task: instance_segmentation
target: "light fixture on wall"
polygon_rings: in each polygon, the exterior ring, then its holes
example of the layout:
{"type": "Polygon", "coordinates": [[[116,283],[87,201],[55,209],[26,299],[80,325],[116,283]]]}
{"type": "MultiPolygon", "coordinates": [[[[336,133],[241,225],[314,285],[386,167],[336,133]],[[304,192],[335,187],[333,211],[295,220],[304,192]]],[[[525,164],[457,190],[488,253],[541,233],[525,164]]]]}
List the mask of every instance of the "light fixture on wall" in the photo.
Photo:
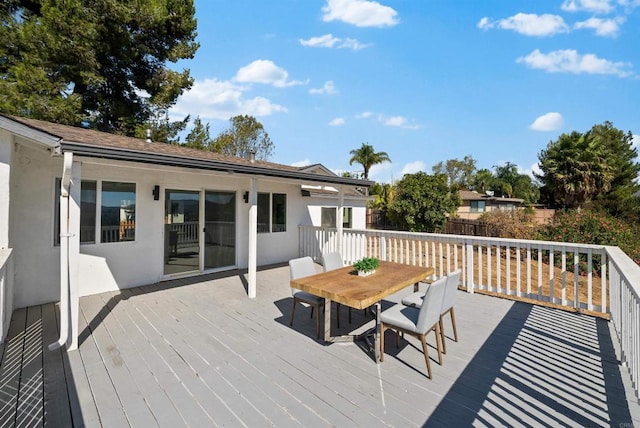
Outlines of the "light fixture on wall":
{"type": "Polygon", "coordinates": [[[159,185],[155,185],[153,188],[153,192],[152,192],[154,200],[159,200],[160,198],[160,187],[159,185]]]}
{"type": "Polygon", "coordinates": [[[248,203],[249,201],[249,192],[247,191],[245,191],[243,195],[243,199],[245,203],[248,203]]]}

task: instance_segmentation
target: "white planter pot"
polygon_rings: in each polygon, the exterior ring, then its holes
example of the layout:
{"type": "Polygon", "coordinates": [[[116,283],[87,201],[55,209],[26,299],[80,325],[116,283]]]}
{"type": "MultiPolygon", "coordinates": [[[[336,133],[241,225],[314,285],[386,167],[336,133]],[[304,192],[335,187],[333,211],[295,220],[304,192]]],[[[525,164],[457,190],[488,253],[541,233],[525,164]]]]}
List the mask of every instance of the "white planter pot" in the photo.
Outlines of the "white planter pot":
{"type": "Polygon", "coordinates": [[[375,273],[376,272],[375,268],[374,270],[364,271],[358,271],[358,276],[360,276],[364,277],[369,276],[375,273]]]}

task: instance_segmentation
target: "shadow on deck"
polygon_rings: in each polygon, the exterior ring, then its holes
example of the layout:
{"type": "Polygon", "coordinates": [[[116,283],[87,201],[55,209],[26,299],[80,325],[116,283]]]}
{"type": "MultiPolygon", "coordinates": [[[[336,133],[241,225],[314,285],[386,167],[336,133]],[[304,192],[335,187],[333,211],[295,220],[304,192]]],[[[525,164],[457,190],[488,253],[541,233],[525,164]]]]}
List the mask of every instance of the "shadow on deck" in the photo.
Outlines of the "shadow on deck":
{"type": "MultiPolygon", "coordinates": [[[[15,310],[0,364],[0,426],[84,426],[261,426],[265,425],[288,426],[467,426],[473,424],[519,426],[620,426],[640,423],[640,409],[630,390],[626,370],[621,369],[608,321],[486,296],[458,293],[456,307],[460,340],[457,344],[449,340],[443,366],[434,365],[434,380],[428,380],[417,340],[402,340],[398,349],[389,331],[385,362],[376,365],[365,351],[355,344],[324,345],[315,340],[315,322],[310,320],[308,310],[298,310],[293,328],[288,323],[291,303],[287,267],[274,267],[258,272],[258,299],[247,300],[245,275],[238,271],[177,280],[81,299],[81,344],[77,352],[47,351],[47,345],[58,338],[57,306],[50,304],[15,310]]],[[[341,330],[364,328],[372,322],[362,311],[353,311],[353,324],[349,326],[344,308],[341,330]]],[[[403,292],[382,303],[388,306],[401,300],[403,292]]]]}

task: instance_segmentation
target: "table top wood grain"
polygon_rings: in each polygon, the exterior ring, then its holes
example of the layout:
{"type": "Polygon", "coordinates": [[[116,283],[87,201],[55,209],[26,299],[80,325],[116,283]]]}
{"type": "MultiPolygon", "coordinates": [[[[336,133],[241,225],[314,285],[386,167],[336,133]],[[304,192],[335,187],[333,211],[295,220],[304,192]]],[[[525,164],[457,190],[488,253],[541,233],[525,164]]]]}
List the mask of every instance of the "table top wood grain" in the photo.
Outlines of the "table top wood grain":
{"type": "Polygon", "coordinates": [[[290,281],[291,287],[358,309],[364,309],[380,301],[387,296],[403,289],[408,286],[424,280],[435,272],[432,268],[380,261],[380,265],[374,274],[366,277],[358,276],[353,267],[349,266],[334,270],[296,279],[290,281]]]}

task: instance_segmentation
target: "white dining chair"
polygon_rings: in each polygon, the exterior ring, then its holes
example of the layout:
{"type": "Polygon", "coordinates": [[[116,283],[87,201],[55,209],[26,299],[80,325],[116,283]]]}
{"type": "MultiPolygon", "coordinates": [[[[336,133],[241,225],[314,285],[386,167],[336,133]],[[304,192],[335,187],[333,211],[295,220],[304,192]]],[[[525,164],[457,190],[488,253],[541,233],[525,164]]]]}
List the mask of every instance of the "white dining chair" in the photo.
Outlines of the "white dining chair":
{"type": "MultiPolygon", "coordinates": [[[[444,316],[448,313],[451,319],[454,336],[454,341],[457,342],[458,340],[457,328],[455,320],[455,313],[454,306],[461,274],[461,270],[457,270],[449,274],[445,277],[447,281],[445,289],[445,294],[443,298],[443,305],[440,317],[440,327],[442,335],[443,353],[446,353],[446,347],[444,327],[444,316]]],[[[404,297],[402,300],[403,305],[416,308],[420,308],[422,304],[425,293],[417,292],[404,297]]]]}
{"type": "Polygon", "coordinates": [[[421,341],[429,378],[432,379],[432,371],[426,343],[426,335],[431,331],[435,332],[438,355],[438,363],[442,365],[441,335],[440,326],[440,316],[447,278],[442,278],[432,283],[427,289],[420,309],[399,304],[391,307],[380,314],[380,345],[381,363],[384,359],[384,333],[386,329],[390,329],[395,330],[398,335],[397,342],[399,342],[399,337],[400,333],[405,333],[419,338],[421,341]]]}
{"type": "MultiPolygon", "coordinates": [[[[344,267],[343,258],[339,252],[327,252],[322,254],[322,260],[323,268],[325,272],[337,269],[344,267]]],[[[337,327],[340,328],[340,312],[341,304],[336,302],[337,315],[336,317],[337,327]]],[[[348,311],[349,322],[351,325],[352,319],[351,309],[349,306],[348,311]]]]}
{"type": "Polygon", "coordinates": [[[451,273],[446,277],[447,279],[440,319],[443,347],[443,353],[446,353],[446,348],[444,326],[443,321],[444,317],[447,313],[450,315],[454,336],[454,341],[458,343],[458,336],[455,318],[454,306],[458,289],[459,281],[460,283],[461,270],[458,270],[451,273]]]}
{"type": "MultiPolygon", "coordinates": [[[[320,338],[320,320],[321,308],[324,304],[324,298],[293,288],[291,288],[293,298],[290,323],[290,326],[293,326],[294,317],[297,303],[301,302],[309,304],[311,307],[311,317],[313,317],[313,310],[316,309],[316,331],[318,339],[320,338]]],[[[307,257],[289,260],[290,274],[290,279],[295,279],[317,274],[313,260],[307,256],[307,257]]]]}

